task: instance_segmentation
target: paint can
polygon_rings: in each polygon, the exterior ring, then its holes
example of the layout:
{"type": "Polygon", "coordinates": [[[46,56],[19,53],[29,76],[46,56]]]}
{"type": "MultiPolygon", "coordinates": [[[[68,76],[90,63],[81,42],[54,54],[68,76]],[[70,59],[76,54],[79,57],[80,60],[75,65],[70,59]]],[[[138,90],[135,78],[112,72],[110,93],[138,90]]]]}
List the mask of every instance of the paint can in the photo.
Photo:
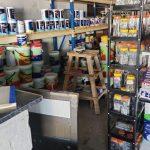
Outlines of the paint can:
{"type": "Polygon", "coordinates": [[[50,30],[54,30],[55,28],[54,21],[50,21],[50,30]]]}
{"type": "Polygon", "coordinates": [[[16,17],[15,10],[13,7],[6,7],[7,16],[7,20],[10,21],[16,21],[16,17]]]}
{"type": "Polygon", "coordinates": [[[4,47],[0,47],[0,70],[3,69],[4,63],[4,54],[5,48],[4,47]]]}
{"type": "Polygon", "coordinates": [[[44,21],[45,31],[49,31],[50,29],[50,21],[44,21]]]}
{"type": "Polygon", "coordinates": [[[95,25],[95,18],[90,18],[90,25],[93,26],[95,25]]]}
{"type": "Polygon", "coordinates": [[[58,79],[58,74],[56,73],[48,73],[46,74],[45,75],[45,85],[46,83],[45,87],[46,85],[46,89],[50,90],[54,90],[57,85],[58,79]]]}
{"type": "Polygon", "coordinates": [[[14,51],[15,51],[15,47],[6,47],[5,55],[6,59],[6,65],[9,67],[13,67],[17,65],[16,62],[14,51]]]}
{"type": "Polygon", "coordinates": [[[54,20],[54,14],[53,9],[50,9],[49,12],[49,17],[50,21],[54,20]]]}
{"type": "Polygon", "coordinates": [[[45,78],[43,77],[42,77],[40,78],[33,79],[34,87],[36,89],[40,89],[44,88],[45,84],[44,80],[45,82],[45,78]]]}
{"type": "Polygon", "coordinates": [[[49,18],[50,14],[50,10],[48,9],[42,9],[41,12],[41,16],[42,20],[46,21],[47,19],[47,21],[51,19],[49,18]]]}
{"type": "Polygon", "coordinates": [[[54,19],[54,21],[58,21],[60,17],[60,13],[59,9],[53,9],[54,19]]]}
{"type": "Polygon", "coordinates": [[[64,20],[64,9],[63,9],[58,10],[60,11],[60,20],[64,20]]]}
{"type": "Polygon", "coordinates": [[[5,86],[6,84],[6,80],[5,77],[6,79],[5,75],[6,76],[4,72],[0,72],[0,86],[5,86]]]}
{"type": "Polygon", "coordinates": [[[86,17],[86,14],[84,10],[80,10],[79,13],[80,17],[78,18],[82,19],[86,17]]]}
{"type": "Polygon", "coordinates": [[[69,19],[65,19],[65,28],[68,29],[70,28],[70,24],[69,19]]]}
{"type": "Polygon", "coordinates": [[[0,7],[0,22],[8,23],[7,22],[7,17],[6,12],[4,7],[0,7]]]}
{"type": "Polygon", "coordinates": [[[36,20],[36,31],[39,32],[45,31],[45,24],[43,20],[36,20]]]}
{"type": "Polygon", "coordinates": [[[42,47],[40,47],[32,46],[31,49],[31,60],[34,61],[42,61],[43,60],[42,51],[43,53],[42,47]]]}
{"type": "Polygon", "coordinates": [[[60,19],[59,21],[60,29],[65,29],[65,19],[60,19]]]}
{"type": "Polygon", "coordinates": [[[25,83],[21,84],[21,87],[24,88],[33,88],[33,82],[28,82],[30,83],[25,83]]]}
{"type": "Polygon", "coordinates": [[[18,46],[23,46],[27,44],[27,35],[25,34],[21,34],[17,35],[17,40],[18,46]]]}
{"type": "Polygon", "coordinates": [[[78,18],[79,20],[80,16],[80,11],[78,10],[74,10],[74,18],[77,19],[78,18]]]}
{"type": "Polygon", "coordinates": [[[14,20],[10,21],[8,23],[8,33],[11,35],[15,35],[17,32],[17,22],[14,20]]]}
{"type": "Polygon", "coordinates": [[[20,34],[25,33],[25,26],[24,21],[22,21],[18,20],[17,23],[17,33],[20,34]]]}
{"type": "Polygon", "coordinates": [[[19,66],[20,71],[19,75],[21,83],[28,83],[32,82],[32,64],[28,65],[22,66],[19,66]]]}
{"type": "Polygon", "coordinates": [[[80,19],[75,19],[75,27],[76,27],[80,26],[81,22],[80,24],[80,19]]]}
{"type": "Polygon", "coordinates": [[[29,34],[34,32],[35,30],[35,25],[33,21],[34,20],[25,20],[25,27],[26,33],[30,33],[29,34]]]}
{"type": "Polygon", "coordinates": [[[33,78],[38,78],[43,76],[43,66],[44,62],[42,61],[36,61],[38,62],[34,62],[32,63],[33,67],[33,78]]]}
{"type": "Polygon", "coordinates": [[[8,23],[2,22],[0,22],[0,35],[7,35],[8,33],[8,23]]]}
{"type": "Polygon", "coordinates": [[[6,75],[6,84],[8,85],[12,85],[19,86],[20,85],[19,72],[19,68],[17,67],[6,67],[5,66],[4,71],[6,75]]]}
{"type": "Polygon", "coordinates": [[[15,52],[15,57],[18,64],[19,65],[23,66],[24,65],[29,65],[31,63],[30,52],[30,47],[28,46],[23,46],[21,47],[16,47],[15,52]]]}
{"type": "Polygon", "coordinates": [[[54,28],[55,30],[59,30],[60,29],[60,25],[59,20],[55,21],[57,20],[54,20],[54,28]]]}

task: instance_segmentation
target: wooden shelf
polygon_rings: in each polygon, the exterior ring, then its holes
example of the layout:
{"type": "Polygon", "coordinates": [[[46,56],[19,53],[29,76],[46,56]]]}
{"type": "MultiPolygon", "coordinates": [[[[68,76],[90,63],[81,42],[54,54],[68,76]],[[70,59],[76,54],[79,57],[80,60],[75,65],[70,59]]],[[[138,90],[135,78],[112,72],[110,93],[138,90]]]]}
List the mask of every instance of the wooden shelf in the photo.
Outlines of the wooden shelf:
{"type": "MultiPolygon", "coordinates": [[[[86,3],[94,3],[107,4],[115,4],[115,0],[74,0],[74,2],[83,3],[81,2],[86,3]]],[[[63,2],[69,2],[69,0],[62,0],[64,1],[60,0],[58,0],[56,1],[63,2]]]]}
{"type": "MultiPolygon", "coordinates": [[[[104,25],[100,25],[84,27],[79,27],[75,28],[75,30],[70,29],[64,30],[57,30],[45,32],[36,32],[31,34],[27,34],[29,40],[45,39],[48,38],[56,37],[60,37],[66,35],[66,36],[71,35],[82,33],[88,32],[91,31],[96,31],[106,29],[108,29],[108,27],[105,23],[104,25]]],[[[0,36],[0,45],[3,45],[11,43],[17,42],[17,40],[16,35],[8,35],[4,36],[0,36]]]]}
{"type": "Polygon", "coordinates": [[[90,26],[82,27],[76,27],[75,30],[75,34],[83,33],[87,32],[96,31],[108,29],[108,25],[106,24],[103,24],[99,25],[92,26],[88,27],[90,26]]]}

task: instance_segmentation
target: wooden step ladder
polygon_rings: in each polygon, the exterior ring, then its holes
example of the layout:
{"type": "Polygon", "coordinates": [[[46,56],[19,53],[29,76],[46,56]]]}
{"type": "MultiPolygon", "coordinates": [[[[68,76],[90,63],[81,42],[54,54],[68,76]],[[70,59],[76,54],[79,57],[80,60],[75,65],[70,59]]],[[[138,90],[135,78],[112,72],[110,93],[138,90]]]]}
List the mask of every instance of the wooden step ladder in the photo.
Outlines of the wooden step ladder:
{"type": "Polygon", "coordinates": [[[69,90],[69,81],[71,76],[75,77],[74,78],[73,88],[70,88],[74,91],[75,91],[77,84],[78,70],[82,68],[79,67],[79,62],[80,58],[85,58],[87,63],[87,67],[88,75],[90,83],[91,92],[91,96],[89,93],[79,93],[80,95],[80,99],[85,100],[90,100],[92,105],[94,104],[95,113],[98,114],[100,114],[99,100],[106,92],[105,81],[104,83],[101,67],[99,57],[99,51],[95,50],[86,50],[85,52],[79,53],[74,51],[70,52],[67,53],[68,59],[67,65],[65,73],[65,77],[63,89],[64,90],[66,91],[69,90]],[[96,74],[95,71],[93,64],[93,60],[95,62],[96,70],[99,78],[101,82],[101,86],[103,89],[103,93],[99,95],[97,89],[98,86],[96,86],[95,79],[96,74]],[[75,58],[75,62],[74,60],[75,58]]]}

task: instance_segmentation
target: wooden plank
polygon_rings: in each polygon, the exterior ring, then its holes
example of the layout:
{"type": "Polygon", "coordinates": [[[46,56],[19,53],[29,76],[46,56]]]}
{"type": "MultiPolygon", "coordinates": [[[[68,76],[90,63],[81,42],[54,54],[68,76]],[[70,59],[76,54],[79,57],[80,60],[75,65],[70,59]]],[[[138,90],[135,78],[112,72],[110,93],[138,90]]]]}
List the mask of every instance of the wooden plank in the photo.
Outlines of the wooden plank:
{"type": "Polygon", "coordinates": [[[108,29],[108,25],[106,24],[102,24],[100,25],[90,26],[80,27],[76,27],[75,30],[75,34],[83,33],[87,32],[96,31],[108,29]]]}
{"type": "Polygon", "coordinates": [[[8,35],[6,36],[0,36],[0,45],[12,43],[17,42],[17,39],[15,35],[8,35]]]}

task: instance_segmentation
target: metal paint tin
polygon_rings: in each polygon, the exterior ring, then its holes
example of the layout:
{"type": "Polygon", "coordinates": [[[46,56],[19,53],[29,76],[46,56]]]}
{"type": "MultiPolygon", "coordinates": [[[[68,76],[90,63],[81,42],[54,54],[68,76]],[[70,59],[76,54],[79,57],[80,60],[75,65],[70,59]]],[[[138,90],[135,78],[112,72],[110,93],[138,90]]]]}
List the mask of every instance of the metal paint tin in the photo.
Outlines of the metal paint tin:
{"type": "Polygon", "coordinates": [[[45,20],[50,20],[50,10],[48,9],[43,9],[42,8],[41,13],[42,20],[47,21],[45,20]]]}
{"type": "Polygon", "coordinates": [[[65,19],[65,28],[68,29],[70,28],[70,24],[69,19],[65,19]]]}
{"type": "Polygon", "coordinates": [[[53,9],[54,17],[54,21],[55,21],[59,20],[60,16],[60,12],[59,9],[53,9]]]}
{"type": "Polygon", "coordinates": [[[60,25],[59,21],[54,21],[54,28],[55,30],[59,30],[60,29],[60,25]]]}
{"type": "Polygon", "coordinates": [[[17,24],[17,32],[20,34],[25,33],[25,26],[24,21],[19,21],[18,19],[17,24]]]}
{"type": "Polygon", "coordinates": [[[55,28],[54,21],[50,21],[50,30],[54,30],[55,28]]]}
{"type": "Polygon", "coordinates": [[[65,29],[65,19],[61,19],[59,22],[60,25],[60,29],[65,29]]]}
{"type": "Polygon", "coordinates": [[[40,32],[45,31],[45,24],[43,20],[36,20],[36,31],[40,32]]]}
{"type": "Polygon", "coordinates": [[[7,17],[6,12],[4,7],[0,7],[0,22],[7,23],[7,17]]]}
{"type": "Polygon", "coordinates": [[[74,10],[74,18],[77,19],[78,18],[79,20],[80,16],[80,11],[78,10],[74,10]]]}
{"type": "Polygon", "coordinates": [[[7,35],[8,33],[8,23],[2,22],[0,24],[0,35],[7,35]]]}
{"type": "Polygon", "coordinates": [[[33,33],[35,30],[35,28],[33,20],[25,20],[25,27],[26,33],[33,33]]]}
{"type": "Polygon", "coordinates": [[[64,19],[64,9],[60,9],[59,12],[60,10],[60,20],[64,19]]]}
{"type": "Polygon", "coordinates": [[[50,21],[44,21],[45,31],[49,31],[50,29],[50,21]]]}
{"type": "Polygon", "coordinates": [[[15,9],[12,7],[6,7],[7,16],[7,20],[10,21],[16,21],[15,9]]]}
{"type": "Polygon", "coordinates": [[[95,25],[95,18],[90,18],[90,25],[93,26],[95,25]]]}
{"type": "Polygon", "coordinates": [[[17,32],[17,22],[14,20],[10,21],[8,23],[8,33],[11,35],[15,35],[17,32]]]}

